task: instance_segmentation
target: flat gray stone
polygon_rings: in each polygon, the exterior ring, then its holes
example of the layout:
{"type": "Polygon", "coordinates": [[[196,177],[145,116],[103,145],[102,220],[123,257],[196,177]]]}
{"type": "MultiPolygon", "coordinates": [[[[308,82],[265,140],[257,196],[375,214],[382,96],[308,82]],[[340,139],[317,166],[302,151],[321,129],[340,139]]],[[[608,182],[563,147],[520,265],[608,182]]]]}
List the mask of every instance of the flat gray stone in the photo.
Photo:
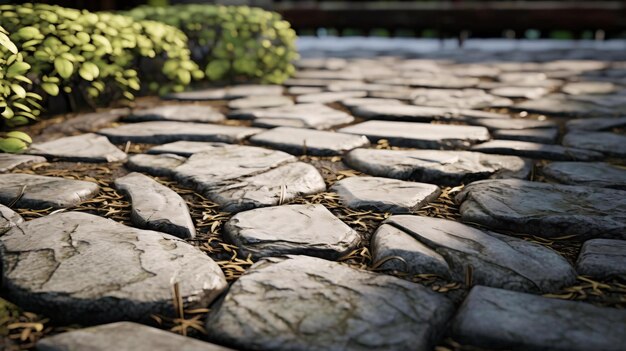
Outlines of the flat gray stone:
{"type": "Polygon", "coordinates": [[[10,228],[14,226],[23,222],[23,218],[18,214],[9,208],[5,206],[0,204],[0,235],[7,231],[10,228]]]}
{"type": "Polygon", "coordinates": [[[359,147],[368,146],[369,142],[366,137],[335,132],[321,131],[300,128],[278,127],[255,135],[249,140],[254,144],[267,146],[297,155],[305,154],[309,155],[322,156],[340,155],[348,151],[359,147]]]}
{"type": "Polygon", "coordinates": [[[588,150],[564,146],[512,140],[494,140],[473,146],[471,150],[485,153],[507,155],[512,155],[537,159],[542,159],[562,161],[589,161],[598,160],[603,157],[601,153],[588,150]]]}
{"type": "Polygon", "coordinates": [[[40,135],[35,138],[36,142],[41,142],[49,140],[57,139],[61,137],[85,133],[94,132],[102,128],[118,121],[121,117],[130,113],[130,110],[126,108],[119,108],[105,111],[89,113],[79,114],[73,117],[59,122],[46,127],[40,135]]]}
{"type": "Polygon", "coordinates": [[[558,128],[538,128],[536,129],[500,129],[492,131],[491,133],[494,139],[513,140],[530,142],[542,144],[554,144],[557,142],[558,134],[558,128]]]}
{"type": "Polygon", "coordinates": [[[148,321],[152,314],[170,315],[174,313],[172,302],[172,283],[180,282],[180,292],[186,308],[204,308],[228,286],[218,265],[202,251],[171,235],[132,228],[108,219],[80,212],[63,212],[25,222],[10,230],[0,238],[0,255],[4,263],[3,278],[4,291],[10,299],[27,310],[52,316],[60,323],[96,324],[122,320],[148,321]]]}
{"type": "Polygon", "coordinates": [[[317,79],[340,80],[359,80],[363,78],[361,73],[357,71],[341,70],[305,70],[296,72],[294,76],[295,79],[317,79]]]}
{"type": "Polygon", "coordinates": [[[227,99],[234,99],[253,96],[257,96],[282,95],[284,91],[285,87],[278,85],[247,84],[231,86],[225,89],[226,92],[225,97],[227,99]]]}
{"type": "Polygon", "coordinates": [[[528,129],[551,128],[556,128],[557,126],[554,122],[548,121],[541,121],[532,119],[512,118],[506,119],[490,118],[486,119],[479,118],[475,119],[470,119],[466,122],[471,125],[484,126],[490,130],[507,129],[521,130],[528,129]]]}
{"type": "Polygon", "coordinates": [[[254,125],[265,127],[278,127],[282,126],[291,127],[317,129],[328,129],[336,126],[350,123],[354,121],[354,117],[342,111],[337,110],[322,104],[296,104],[296,105],[273,108],[261,109],[242,110],[232,111],[228,116],[229,118],[242,119],[252,119],[254,125]]]}
{"type": "Polygon", "coordinates": [[[230,126],[211,124],[162,121],[164,122],[155,121],[157,122],[143,122],[123,125],[118,127],[101,129],[98,133],[107,136],[113,143],[124,143],[128,141],[139,143],[143,143],[160,144],[182,140],[191,141],[205,141],[226,142],[235,143],[261,131],[261,129],[236,126],[230,126]]]}
{"type": "Polygon", "coordinates": [[[375,176],[443,185],[457,185],[462,183],[466,184],[476,180],[491,178],[527,178],[530,174],[532,167],[531,162],[515,156],[506,156],[492,155],[463,151],[424,150],[393,150],[355,149],[347,154],[344,158],[344,162],[351,167],[362,172],[375,176]]]}
{"type": "Polygon", "coordinates": [[[207,320],[208,339],[242,349],[293,350],[360,350],[373,349],[404,350],[408,349],[429,350],[437,343],[453,310],[451,301],[421,285],[385,275],[359,270],[337,263],[307,256],[288,256],[284,258],[267,258],[257,263],[232,285],[228,293],[211,311],[207,320]]]}
{"type": "Polygon", "coordinates": [[[13,207],[18,208],[41,209],[50,208],[64,208],[74,206],[96,195],[99,191],[99,186],[95,183],[57,177],[43,176],[27,174],[0,174],[0,203],[6,205],[10,204],[19,197],[19,200],[15,203],[13,207]]]}
{"type": "Polygon", "coordinates": [[[466,109],[475,109],[491,107],[500,107],[512,105],[513,101],[507,98],[492,95],[480,89],[415,89],[416,96],[412,103],[418,106],[427,106],[453,108],[466,109]]]}
{"type": "Polygon", "coordinates": [[[300,95],[296,97],[296,103],[322,103],[320,104],[336,102],[350,98],[361,98],[367,96],[367,92],[363,91],[344,91],[340,92],[326,92],[307,94],[300,95]]]}
{"type": "Polygon", "coordinates": [[[397,120],[400,121],[427,122],[439,119],[444,119],[448,117],[450,113],[450,110],[446,108],[408,105],[400,104],[362,104],[352,108],[352,113],[356,116],[368,119],[397,120]]]}
{"type": "Polygon", "coordinates": [[[114,181],[115,187],[129,198],[132,206],[131,215],[131,220],[133,224],[141,228],[167,233],[185,239],[195,237],[195,228],[186,203],[176,192],[165,186],[160,184],[151,178],[140,173],[133,172],[114,181]]]}
{"type": "Polygon", "coordinates": [[[512,179],[504,180],[485,180],[472,183],[466,186],[456,199],[461,204],[460,211],[463,221],[480,224],[495,230],[502,229],[545,237],[555,237],[567,235],[577,235],[584,238],[626,238],[626,191],[591,187],[551,184],[512,179]]]}
{"type": "Polygon", "coordinates": [[[514,99],[524,98],[525,99],[536,99],[548,94],[548,89],[541,87],[532,87],[503,86],[488,91],[493,95],[514,99]]]}
{"type": "Polygon", "coordinates": [[[468,77],[460,77],[449,75],[432,75],[428,77],[391,78],[377,80],[374,82],[380,84],[403,85],[414,87],[431,88],[454,89],[472,88],[477,86],[480,81],[478,78],[468,77]]]}
{"type": "Polygon", "coordinates": [[[127,157],[126,153],[122,151],[112,144],[106,137],[91,133],[67,137],[45,142],[32,144],[26,152],[45,157],[49,159],[76,162],[110,162],[125,161],[127,157]]]}
{"type": "Polygon", "coordinates": [[[570,120],[566,122],[566,129],[569,131],[581,130],[590,131],[601,131],[610,130],[614,128],[621,128],[626,127],[626,117],[621,118],[594,118],[578,119],[570,120]]]}
{"type": "Polygon", "coordinates": [[[168,94],[165,98],[169,99],[195,101],[210,100],[235,99],[249,96],[262,95],[282,95],[284,89],[282,86],[274,85],[238,85],[225,88],[213,88],[168,94]]]}
{"type": "Polygon", "coordinates": [[[575,148],[598,151],[608,155],[619,157],[626,157],[626,135],[622,135],[608,132],[597,132],[573,131],[566,134],[563,139],[563,145],[575,148]]]}
{"type": "Polygon", "coordinates": [[[441,192],[439,188],[435,185],[391,179],[375,177],[349,177],[339,181],[332,186],[331,190],[337,193],[344,206],[354,209],[365,210],[372,210],[378,212],[405,213],[409,213],[414,211],[437,199],[441,192]]]}
{"type": "Polygon", "coordinates": [[[147,173],[154,176],[171,176],[173,169],[183,164],[187,159],[184,157],[174,154],[159,154],[155,155],[149,154],[137,154],[129,157],[126,167],[132,170],[147,173]]]}
{"type": "Polygon", "coordinates": [[[341,101],[341,104],[348,108],[355,108],[359,106],[372,105],[404,105],[404,103],[399,100],[395,99],[375,98],[368,97],[364,98],[352,98],[346,99],[341,101]]]}
{"type": "Polygon", "coordinates": [[[564,85],[561,89],[565,93],[573,95],[602,94],[610,94],[616,92],[618,89],[618,87],[612,83],[608,82],[602,82],[584,81],[582,82],[571,82],[564,85]]]}
{"type": "Polygon", "coordinates": [[[565,184],[591,186],[626,190],[626,168],[616,166],[606,163],[598,162],[594,163],[580,162],[553,162],[543,167],[543,173],[550,178],[565,184]]]}
{"type": "Polygon", "coordinates": [[[234,145],[214,146],[213,150],[194,154],[185,163],[174,170],[173,175],[180,183],[194,187],[209,198],[222,206],[224,210],[236,212],[257,207],[271,206],[279,203],[280,199],[288,201],[300,195],[316,193],[325,190],[325,184],[320,174],[313,166],[296,161],[295,157],[280,151],[275,151],[257,147],[234,145]]]}
{"type": "Polygon", "coordinates": [[[586,101],[576,100],[559,95],[548,95],[538,99],[525,101],[511,106],[509,108],[517,110],[543,114],[576,117],[602,117],[618,114],[618,112],[612,112],[610,108],[599,105],[586,101]]]}
{"type": "Polygon", "coordinates": [[[626,311],[614,308],[598,307],[588,303],[548,298],[530,294],[478,286],[473,288],[458,312],[451,325],[452,337],[460,343],[492,349],[525,350],[566,350],[577,351],[600,350],[613,351],[622,350],[626,339],[623,331],[626,327],[626,311]]]}
{"type": "Polygon", "coordinates": [[[233,100],[228,103],[228,107],[232,109],[245,109],[264,108],[285,106],[294,104],[293,100],[289,97],[278,95],[253,95],[255,96],[250,96],[233,100]]]}
{"type": "MultiPolygon", "coordinates": [[[[544,246],[513,237],[477,229],[455,221],[429,217],[406,215],[397,215],[387,219],[384,223],[402,231],[408,236],[429,248],[432,252],[422,249],[415,251],[405,250],[400,257],[406,258],[410,261],[419,261],[412,256],[426,255],[426,260],[431,260],[436,256],[433,252],[442,256],[447,264],[449,273],[445,275],[456,281],[465,282],[468,269],[472,269],[472,280],[473,284],[504,288],[512,290],[542,293],[555,291],[564,286],[568,286],[576,282],[576,273],[570,264],[556,252],[544,246]]],[[[401,246],[394,247],[395,251],[403,250],[401,246]]],[[[420,268],[417,272],[409,271],[416,274],[423,273],[420,268]]],[[[380,252],[380,248],[372,248],[376,252],[380,252]]]]}
{"type": "Polygon", "coordinates": [[[212,150],[216,147],[219,147],[225,145],[224,143],[206,142],[184,141],[179,141],[171,143],[155,146],[145,151],[149,154],[173,154],[188,157],[195,153],[212,150]]]}
{"type": "Polygon", "coordinates": [[[224,226],[224,235],[227,240],[237,246],[243,257],[250,255],[256,259],[266,257],[275,257],[288,254],[297,254],[320,257],[332,260],[338,259],[353,250],[360,241],[359,234],[336,217],[322,205],[307,204],[309,205],[287,205],[255,209],[239,213],[232,217],[224,226]]]}
{"type": "Polygon", "coordinates": [[[42,163],[47,161],[44,157],[30,155],[18,154],[0,153],[0,173],[8,172],[9,171],[16,167],[33,163],[42,163]]]}
{"type": "Polygon", "coordinates": [[[119,322],[76,330],[44,338],[37,342],[36,347],[37,351],[73,351],[77,350],[108,351],[112,350],[121,351],[175,351],[179,350],[192,351],[234,351],[227,348],[163,330],[131,322],[119,322]]]}
{"type": "Polygon", "coordinates": [[[621,240],[601,239],[593,239],[585,242],[582,247],[576,264],[576,268],[579,274],[590,276],[594,278],[604,279],[610,277],[626,277],[626,241],[621,240]]]}
{"type": "Polygon", "coordinates": [[[324,91],[325,90],[321,87],[298,86],[292,86],[287,89],[287,94],[296,95],[308,94],[317,93],[324,91]]]}
{"type": "Polygon", "coordinates": [[[177,100],[186,101],[201,101],[220,100],[226,98],[226,93],[225,89],[219,88],[210,88],[206,89],[196,90],[181,92],[171,93],[164,96],[165,99],[177,100]]]}
{"type": "Polygon", "coordinates": [[[132,114],[123,118],[123,122],[167,121],[187,122],[210,123],[215,123],[225,120],[225,116],[221,113],[210,106],[196,105],[191,105],[169,105],[159,106],[147,109],[133,110],[132,114]]]}
{"type": "Polygon", "coordinates": [[[490,136],[488,130],[483,127],[419,123],[403,122],[381,121],[368,121],[343,128],[339,130],[341,132],[360,135],[364,135],[373,142],[383,139],[388,140],[391,145],[421,148],[440,149],[463,148],[468,148],[473,144],[489,140],[490,136]]]}
{"type": "Polygon", "coordinates": [[[382,269],[393,270],[415,274],[433,274],[448,279],[450,278],[450,268],[443,256],[401,230],[389,224],[381,224],[373,235],[371,239],[372,262],[384,262],[378,267],[382,269]],[[391,259],[393,257],[398,257],[403,259],[391,259]]]}

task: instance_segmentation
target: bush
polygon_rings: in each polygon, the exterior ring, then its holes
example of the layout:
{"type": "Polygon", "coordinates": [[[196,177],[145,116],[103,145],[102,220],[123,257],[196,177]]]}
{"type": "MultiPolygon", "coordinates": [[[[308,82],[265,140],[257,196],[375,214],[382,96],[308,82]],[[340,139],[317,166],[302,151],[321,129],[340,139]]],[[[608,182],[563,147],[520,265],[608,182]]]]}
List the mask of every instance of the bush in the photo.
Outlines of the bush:
{"type": "Polygon", "coordinates": [[[292,63],[297,57],[295,46],[295,33],[288,22],[281,19],[279,14],[260,9],[241,6],[222,6],[195,4],[186,4],[166,7],[141,6],[126,13],[137,19],[146,19],[158,21],[180,28],[188,36],[192,57],[204,70],[207,77],[211,80],[225,80],[250,79],[268,83],[281,83],[296,71],[292,63]]]}
{"type": "MultiPolygon", "coordinates": [[[[4,28],[0,27],[0,114],[2,117],[0,121],[0,126],[14,127],[20,125],[26,124],[29,120],[34,119],[40,114],[41,107],[38,102],[42,97],[26,90],[31,83],[26,75],[31,66],[28,63],[24,62],[21,53],[19,53],[16,46],[8,37],[8,33],[4,28]]],[[[0,150],[6,152],[16,152],[26,148],[32,141],[28,135],[24,133],[15,131],[0,133],[0,150]]]]}
{"type": "Polygon", "coordinates": [[[201,77],[202,73],[191,59],[185,36],[180,30],[159,23],[147,21],[136,21],[129,17],[106,13],[91,13],[85,10],[78,10],[43,4],[1,5],[0,23],[11,32],[11,39],[23,50],[25,62],[32,66],[31,75],[35,87],[40,87],[47,95],[56,96],[62,91],[68,94],[81,94],[84,99],[93,103],[102,102],[107,103],[122,96],[131,100],[135,93],[142,90],[141,79],[145,80],[143,90],[149,86],[161,93],[182,90],[192,79],[201,77]]]}

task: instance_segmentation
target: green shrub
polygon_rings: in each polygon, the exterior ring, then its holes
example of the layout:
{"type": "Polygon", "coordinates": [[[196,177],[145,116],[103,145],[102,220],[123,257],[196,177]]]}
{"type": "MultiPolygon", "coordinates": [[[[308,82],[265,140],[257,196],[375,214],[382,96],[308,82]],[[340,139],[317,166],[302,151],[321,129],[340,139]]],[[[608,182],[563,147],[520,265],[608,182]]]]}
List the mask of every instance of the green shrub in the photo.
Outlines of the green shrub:
{"type": "MultiPolygon", "coordinates": [[[[14,127],[20,125],[26,124],[29,120],[34,119],[40,114],[40,106],[37,100],[41,100],[40,96],[26,90],[31,83],[31,81],[26,75],[30,68],[29,64],[23,61],[22,54],[18,52],[17,47],[8,37],[8,32],[0,26],[0,126],[14,127]]],[[[26,148],[32,141],[28,135],[22,132],[14,131],[0,133],[0,150],[6,152],[16,152],[26,148]]]]}
{"type": "Polygon", "coordinates": [[[145,21],[136,21],[127,16],[105,13],[91,13],[85,10],[78,10],[43,4],[0,5],[0,23],[12,33],[11,38],[24,53],[24,60],[32,66],[31,75],[35,87],[40,87],[47,95],[56,96],[62,91],[68,94],[80,93],[86,101],[107,103],[122,96],[131,100],[135,93],[142,90],[141,79],[145,80],[144,91],[149,86],[161,93],[183,90],[192,78],[200,78],[203,74],[191,60],[184,33],[177,29],[160,23],[145,21]],[[173,66],[177,67],[174,73],[170,70],[173,66]]]}
{"type": "Polygon", "coordinates": [[[288,22],[281,19],[279,14],[260,9],[241,6],[221,6],[197,4],[186,4],[166,7],[141,6],[126,13],[135,18],[155,20],[180,28],[188,37],[193,59],[204,68],[206,76],[211,80],[223,80],[250,79],[270,83],[281,83],[295,71],[292,63],[298,56],[295,47],[295,33],[288,22]]]}

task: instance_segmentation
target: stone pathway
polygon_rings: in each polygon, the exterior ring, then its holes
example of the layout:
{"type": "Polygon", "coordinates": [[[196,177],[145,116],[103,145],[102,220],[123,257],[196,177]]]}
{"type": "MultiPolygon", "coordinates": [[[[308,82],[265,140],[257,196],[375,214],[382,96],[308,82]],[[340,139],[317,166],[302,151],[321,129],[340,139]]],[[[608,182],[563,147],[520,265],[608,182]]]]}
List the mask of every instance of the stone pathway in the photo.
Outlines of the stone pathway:
{"type": "Polygon", "coordinates": [[[55,331],[37,343],[39,350],[102,349],[134,350],[171,348],[197,350],[369,350],[619,350],[626,344],[626,290],[626,152],[626,79],[624,50],[569,49],[440,51],[416,54],[408,46],[391,50],[342,47],[338,50],[304,46],[297,74],[282,85],[234,85],[138,99],[132,108],[56,117],[28,127],[36,142],[23,155],[0,154],[0,259],[3,264],[1,297],[27,311],[9,331],[16,342],[24,332],[34,338],[55,331]],[[46,321],[41,332],[25,322],[35,317],[46,321]]]}

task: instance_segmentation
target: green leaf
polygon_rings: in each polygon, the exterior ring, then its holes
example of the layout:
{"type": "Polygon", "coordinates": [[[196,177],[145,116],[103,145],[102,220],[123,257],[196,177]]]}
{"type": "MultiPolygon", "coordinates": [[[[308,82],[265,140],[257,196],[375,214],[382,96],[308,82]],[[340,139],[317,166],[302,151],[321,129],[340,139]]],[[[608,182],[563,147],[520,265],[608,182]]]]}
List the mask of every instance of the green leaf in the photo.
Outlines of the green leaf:
{"type": "Polygon", "coordinates": [[[16,131],[12,131],[5,134],[9,137],[10,137],[22,140],[23,141],[28,143],[32,143],[32,141],[31,137],[27,134],[22,132],[16,131]]]}
{"type": "Polygon", "coordinates": [[[21,38],[23,40],[30,40],[34,38],[41,33],[40,32],[36,27],[30,26],[26,26],[28,27],[23,27],[18,30],[15,34],[21,38]]]}
{"type": "Polygon", "coordinates": [[[25,73],[29,70],[31,66],[27,63],[26,62],[18,61],[9,66],[7,70],[7,77],[11,77],[19,75],[23,75],[25,73]]]}
{"type": "Polygon", "coordinates": [[[79,70],[79,75],[84,79],[88,81],[92,81],[99,76],[99,67],[94,64],[90,62],[85,62],[85,64],[84,62],[79,70]]]}
{"type": "Polygon", "coordinates": [[[0,149],[4,152],[13,153],[18,152],[26,148],[28,144],[21,140],[14,138],[0,138],[0,149]]]}
{"type": "Polygon", "coordinates": [[[53,83],[42,83],[41,86],[42,89],[48,94],[52,96],[57,96],[59,93],[59,86],[53,83]]]}
{"type": "Polygon", "coordinates": [[[16,54],[17,54],[18,50],[16,46],[9,38],[6,34],[2,33],[0,33],[0,45],[8,49],[11,53],[16,54]]]}
{"type": "Polygon", "coordinates": [[[62,78],[67,79],[71,76],[74,70],[74,66],[73,65],[70,61],[66,59],[61,57],[57,57],[54,61],[54,66],[56,70],[62,78]]]}
{"type": "Polygon", "coordinates": [[[5,118],[7,119],[11,119],[14,115],[14,114],[13,110],[9,107],[6,107],[4,111],[0,114],[1,115],[5,118]]]}
{"type": "Polygon", "coordinates": [[[19,97],[23,99],[26,98],[26,91],[23,87],[18,84],[11,84],[11,88],[15,94],[19,97]]]}

